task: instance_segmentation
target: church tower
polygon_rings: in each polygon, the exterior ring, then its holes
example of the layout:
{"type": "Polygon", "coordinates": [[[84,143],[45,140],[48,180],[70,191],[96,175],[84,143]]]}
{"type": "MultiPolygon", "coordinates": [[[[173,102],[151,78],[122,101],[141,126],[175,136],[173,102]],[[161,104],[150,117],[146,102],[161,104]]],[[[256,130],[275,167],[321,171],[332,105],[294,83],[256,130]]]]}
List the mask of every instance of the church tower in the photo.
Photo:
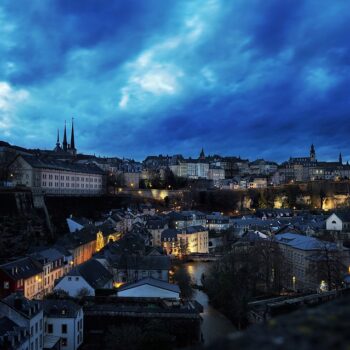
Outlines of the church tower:
{"type": "Polygon", "coordinates": [[[315,149],[313,144],[312,143],[310,150],[310,161],[316,161],[316,154],[315,149]]]}
{"type": "Polygon", "coordinates": [[[71,136],[70,149],[69,149],[71,154],[76,155],[75,141],[74,130],[74,118],[72,118],[72,123],[71,136]]]}
{"type": "Polygon", "coordinates": [[[74,129],[74,118],[72,118],[72,129],[70,137],[70,143],[68,148],[68,152],[74,156],[77,154],[77,149],[75,147],[74,129]]]}
{"type": "Polygon", "coordinates": [[[61,148],[59,138],[59,128],[57,131],[57,135],[56,148],[55,146],[54,151],[58,152],[59,150],[60,152],[61,148]]]}
{"type": "Polygon", "coordinates": [[[67,137],[66,128],[66,122],[65,120],[64,133],[62,147],[63,145],[63,151],[65,151],[65,153],[68,149],[67,137]]]}
{"type": "Polygon", "coordinates": [[[205,160],[205,155],[204,150],[202,147],[199,157],[200,160],[205,160]]]}
{"type": "Polygon", "coordinates": [[[339,162],[341,166],[343,164],[342,155],[340,152],[339,157],[339,162]]]}

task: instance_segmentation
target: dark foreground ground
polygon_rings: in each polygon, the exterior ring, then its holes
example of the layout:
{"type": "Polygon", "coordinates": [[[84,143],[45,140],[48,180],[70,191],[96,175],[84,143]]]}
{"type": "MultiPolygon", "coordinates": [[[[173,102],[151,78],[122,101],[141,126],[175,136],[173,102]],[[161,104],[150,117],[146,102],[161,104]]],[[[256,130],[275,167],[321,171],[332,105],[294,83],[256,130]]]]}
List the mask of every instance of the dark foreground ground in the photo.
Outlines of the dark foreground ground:
{"type": "Polygon", "coordinates": [[[227,349],[252,350],[272,350],[276,349],[307,350],[315,349],[319,350],[326,349],[350,349],[350,297],[345,297],[318,307],[299,310],[291,314],[273,319],[262,325],[257,325],[253,326],[243,333],[235,333],[228,337],[217,342],[205,349],[207,350],[223,350],[227,349]]]}

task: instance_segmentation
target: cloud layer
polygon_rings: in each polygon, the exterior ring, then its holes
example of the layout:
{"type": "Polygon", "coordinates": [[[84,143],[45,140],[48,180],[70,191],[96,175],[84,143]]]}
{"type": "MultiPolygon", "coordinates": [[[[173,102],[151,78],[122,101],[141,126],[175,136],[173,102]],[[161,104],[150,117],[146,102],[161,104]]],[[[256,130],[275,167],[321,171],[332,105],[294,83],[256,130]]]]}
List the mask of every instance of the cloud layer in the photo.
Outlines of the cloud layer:
{"type": "Polygon", "coordinates": [[[207,152],[282,160],[292,155],[306,154],[311,142],[316,144],[319,157],[334,160],[340,151],[350,160],[349,134],[350,130],[350,40],[350,12],[347,0],[266,0],[184,0],[174,1],[152,0],[118,0],[105,2],[97,0],[32,0],[22,7],[17,0],[3,0],[0,5],[0,131],[6,141],[24,146],[54,148],[57,127],[63,128],[64,120],[75,116],[78,149],[85,152],[141,158],[148,154],[182,153],[195,156],[203,145],[207,152]]]}

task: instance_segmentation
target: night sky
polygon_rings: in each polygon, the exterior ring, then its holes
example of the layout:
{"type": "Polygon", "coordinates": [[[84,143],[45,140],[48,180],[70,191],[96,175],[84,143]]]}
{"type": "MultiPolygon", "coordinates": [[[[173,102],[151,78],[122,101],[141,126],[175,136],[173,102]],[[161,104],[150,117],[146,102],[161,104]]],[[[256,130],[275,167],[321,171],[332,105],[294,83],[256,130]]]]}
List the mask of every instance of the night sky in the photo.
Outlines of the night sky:
{"type": "Polygon", "coordinates": [[[292,156],[306,156],[313,141],[319,159],[335,160],[341,150],[346,161],[350,157],[350,0],[111,0],[0,0],[0,140],[27,147],[54,148],[58,126],[61,134],[65,118],[70,128],[71,118],[75,117],[77,149],[81,152],[140,158],[150,154],[181,154],[197,157],[203,145],[205,152],[281,161],[292,156]]]}

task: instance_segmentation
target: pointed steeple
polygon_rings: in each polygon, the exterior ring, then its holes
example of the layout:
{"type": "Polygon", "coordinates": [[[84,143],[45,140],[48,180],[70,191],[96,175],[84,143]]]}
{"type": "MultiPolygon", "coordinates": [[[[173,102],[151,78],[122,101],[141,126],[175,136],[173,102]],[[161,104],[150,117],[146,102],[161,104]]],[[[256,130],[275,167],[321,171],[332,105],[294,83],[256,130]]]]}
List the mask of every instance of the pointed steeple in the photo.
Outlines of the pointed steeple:
{"type": "Polygon", "coordinates": [[[59,135],[59,129],[57,129],[57,137],[56,146],[59,147],[60,146],[59,135]]]}
{"type": "Polygon", "coordinates": [[[342,155],[340,152],[339,157],[339,163],[342,165],[343,164],[342,155]]]}
{"type": "Polygon", "coordinates": [[[65,122],[64,130],[63,143],[63,150],[66,151],[67,151],[68,147],[67,140],[66,125],[66,120],[65,122]]]}
{"type": "Polygon", "coordinates": [[[59,129],[57,129],[57,136],[56,145],[54,149],[54,151],[58,152],[62,150],[61,149],[59,137],[59,129]]]}
{"type": "Polygon", "coordinates": [[[74,118],[72,118],[72,124],[71,135],[71,139],[70,148],[73,150],[75,150],[75,144],[74,129],[74,118]]]}
{"type": "Polygon", "coordinates": [[[204,160],[205,159],[205,155],[203,147],[202,148],[200,154],[199,159],[204,160]]]}

